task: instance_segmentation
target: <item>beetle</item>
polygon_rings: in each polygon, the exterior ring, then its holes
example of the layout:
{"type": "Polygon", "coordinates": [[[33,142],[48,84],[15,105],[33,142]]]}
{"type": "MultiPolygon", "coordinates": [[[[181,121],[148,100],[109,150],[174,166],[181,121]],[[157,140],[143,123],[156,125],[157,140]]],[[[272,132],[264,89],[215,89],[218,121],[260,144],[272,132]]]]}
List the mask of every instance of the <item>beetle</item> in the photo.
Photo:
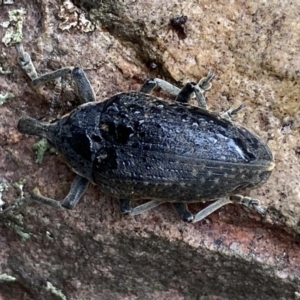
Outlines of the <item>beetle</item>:
{"type": "Polygon", "coordinates": [[[121,211],[125,214],[136,215],[144,212],[164,202],[170,202],[184,222],[197,222],[224,205],[233,202],[240,203],[264,215],[265,211],[259,204],[259,200],[239,195],[240,192],[258,187],[267,181],[275,165],[271,150],[258,136],[247,129],[232,122],[229,118],[244,107],[229,111],[221,116],[207,110],[205,94],[211,87],[211,82],[215,75],[211,72],[198,83],[189,82],[181,90],[162,79],[151,79],[146,81],[139,92],[126,92],[117,94],[102,102],[95,102],[95,94],[83,70],[79,68],[67,67],[38,77],[29,55],[25,52],[21,44],[17,48],[19,55],[19,63],[30,77],[35,88],[49,81],[71,74],[83,104],[61,118],[50,122],[44,122],[28,117],[21,118],[17,127],[21,133],[43,137],[62,155],[67,163],[76,174],[69,193],[62,203],[42,196],[36,188],[25,202],[35,201],[58,208],[73,208],[84,193],[90,181],[95,184],[104,192],[119,199],[121,211]],[[150,94],[153,89],[158,86],[177,96],[175,103],[169,103],[150,94]],[[215,201],[194,216],[187,208],[187,203],[215,201]],[[131,199],[151,199],[145,203],[134,208],[131,207],[131,199]],[[192,106],[188,103],[194,93],[199,107],[192,106]]]}

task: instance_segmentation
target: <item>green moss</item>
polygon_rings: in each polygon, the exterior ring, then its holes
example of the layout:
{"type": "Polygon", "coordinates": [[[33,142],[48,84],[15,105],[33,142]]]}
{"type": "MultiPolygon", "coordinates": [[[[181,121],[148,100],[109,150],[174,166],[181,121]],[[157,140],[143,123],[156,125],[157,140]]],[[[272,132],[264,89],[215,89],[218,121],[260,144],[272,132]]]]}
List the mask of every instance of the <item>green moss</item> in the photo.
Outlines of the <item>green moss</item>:
{"type": "Polygon", "coordinates": [[[16,279],[16,278],[5,273],[1,274],[0,275],[0,281],[12,282],[17,280],[16,279]]]}
{"type": "Polygon", "coordinates": [[[36,162],[37,164],[41,164],[44,158],[45,153],[50,149],[51,149],[51,147],[47,140],[48,139],[43,138],[33,145],[33,149],[36,153],[36,162]]]}
{"type": "Polygon", "coordinates": [[[2,41],[6,46],[10,46],[19,43],[21,43],[23,38],[23,24],[26,13],[25,8],[20,8],[22,9],[18,9],[9,11],[9,24],[6,22],[3,23],[2,26],[7,27],[7,31],[2,39],[2,41]]]}
{"type": "Polygon", "coordinates": [[[47,281],[47,285],[46,290],[51,292],[54,295],[58,297],[63,300],[67,300],[66,296],[63,294],[61,290],[59,290],[52,285],[51,283],[47,281]]]}
{"type": "Polygon", "coordinates": [[[25,197],[24,196],[24,192],[23,190],[24,186],[26,183],[27,182],[26,179],[23,179],[18,182],[14,182],[12,185],[19,190],[21,198],[25,197]]]}
{"type": "Polygon", "coordinates": [[[5,95],[1,95],[0,93],[0,105],[2,105],[9,99],[14,97],[15,96],[11,93],[6,93],[5,95]]]}

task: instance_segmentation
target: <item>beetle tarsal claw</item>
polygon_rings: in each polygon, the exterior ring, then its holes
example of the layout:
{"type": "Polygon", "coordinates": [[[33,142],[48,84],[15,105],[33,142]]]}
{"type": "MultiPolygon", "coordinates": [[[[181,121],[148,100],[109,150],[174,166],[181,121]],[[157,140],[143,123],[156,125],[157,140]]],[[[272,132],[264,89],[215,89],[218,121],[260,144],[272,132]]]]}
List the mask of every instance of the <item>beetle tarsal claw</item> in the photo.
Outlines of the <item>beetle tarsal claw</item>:
{"type": "Polygon", "coordinates": [[[257,205],[254,205],[253,209],[263,216],[267,214],[267,208],[257,205]]]}
{"type": "Polygon", "coordinates": [[[199,88],[204,91],[208,91],[211,87],[212,86],[211,82],[215,76],[215,74],[214,73],[210,71],[207,76],[207,77],[202,78],[198,83],[199,88]]]}
{"type": "Polygon", "coordinates": [[[222,118],[229,120],[235,120],[237,116],[240,111],[246,108],[246,105],[245,104],[241,104],[239,107],[235,108],[231,108],[224,113],[222,114],[222,118]]]}
{"type": "Polygon", "coordinates": [[[260,201],[257,199],[252,198],[250,197],[239,195],[234,195],[229,198],[233,201],[233,202],[241,204],[249,208],[250,209],[255,211],[262,215],[265,215],[267,211],[267,209],[262,206],[260,206],[260,201]]]}

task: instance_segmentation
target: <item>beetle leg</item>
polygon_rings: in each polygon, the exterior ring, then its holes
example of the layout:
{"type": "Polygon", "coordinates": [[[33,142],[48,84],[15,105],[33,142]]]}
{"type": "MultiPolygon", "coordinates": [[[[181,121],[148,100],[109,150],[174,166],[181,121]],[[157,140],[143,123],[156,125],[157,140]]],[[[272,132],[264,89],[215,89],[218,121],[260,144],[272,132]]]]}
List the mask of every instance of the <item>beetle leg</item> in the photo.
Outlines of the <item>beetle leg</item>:
{"type": "Polygon", "coordinates": [[[63,208],[60,202],[50,198],[44,196],[40,194],[40,193],[38,189],[39,188],[35,188],[31,194],[33,201],[43,205],[50,206],[53,208],[58,209],[63,209],[63,208]]]}
{"type": "Polygon", "coordinates": [[[60,202],[57,201],[53,199],[42,196],[37,188],[35,188],[33,192],[32,192],[30,196],[22,198],[18,200],[12,205],[2,211],[2,214],[7,214],[25,206],[32,203],[33,202],[37,202],[44,205],[50,206],[57,209],[63,209],[60,202]]]}
{"type": "Polygon", "coordinates": [[[32,62],[30,55],[26,52],[24,52],[24,49],[22,44],[16,44],[16,49],[18,53],[18,57],[17,59],[19,64],[26,73],[30,78],[32,80],[36,79],[38,76],[35,68],[32,62]]]}
{"type": "MultiPolygon", "coordinates": [[[[16,47],[18,54],[18,62],[23,69],[32,80],[32,86],[36,89],[40,86],[50,81],[65,77],[70,73],[76,85],[78,94],[81,101],[81,103],[91,102],[95,102],[95,94],[92,87],[83,70],[79,68],[69,67],[62,68],[52,72],[42,75],[38,77],[37,73],[31,59],[30,55],[26,51],[25,53],[22,44],[17,44],[16,47]]],[[[59,79],[56,83],[56,88],[55,86],[56,94],[54,97],[53,102],[57,101],[59,97],[61,89],[59,79]],[[56,92],[59,91],[59,94],[56,92]]]]}
{"type": "MultiPolygon", "coordinates": [[[[176,99],[177,102],[186,103],[188,103],[192,94],[194,93],[196,94],[196,98],[200,107],[206,109],[206,103],[204,94],[206,90],[205,91],[202,87],[195,83],[191,82],[187,83],[180,91],[180,89],[165,81],[155,78],[157,79],[150,79],[146,81],[140,90],[140,91],[145,93],[149,93],[157,86],[158,86],[167,91],[171,94],[177,96],[176,99]]],[[[209,89],[211,85],[208,85],[206,81],[205,80],[204,88],[205,88],[209,89]]]]}
{"type": "Polygon", "coordinates": [[[188,210],[187,205],[186,203],[178,202],[174,202],[176,203],[172,203],[173,208],[174,208],[184,222],[192,222],[194,218],[193,214],[188,210]]]}
{"type": "Polygon", "coordinates": [[[120,207],[121,212],[124,214],[130,214],[130,213],[132,210],[132,208],[130,204],[131,201],[128,199],[119,199],[120,207]]]}
{"type": "Polygon", "coordinates": [[[149,201],[132,209],[129,215],[133,215],[132,216],[141,214],[163,203],[164,203],[164,201],[160,201],[152,200],[150,201],[149,201]]]}
{"type": "Polygon", "coordinates": [[[172,95],[176,96],[179,94],[180,90],[179,88],[175,86],[168,82],[158,78],[154,78],[156,79],[148,79],[143,85],[140,90],[140,92],[146,93],[148,94],[152,92],[156,87],[159,87],[164,90],[168,92],[172,95]]]}
{"type": "Polygon", "coordinates": [[[188,103],[192,94],[197,91],[199,90],[196,83],[190,82],[189,82],[181,89],[176,98],[176,101],[182,103],[188,103]]]}
{"type": "Polygon", "coordinates": [[[155,79],[149,78],[151,79],[146,80],[142,87],[140,88],[140,92],[148,94],[150,94],[158,85],[155,79]]]}
{"type": "Polygon", "coordinates": [[[186,84],[181,90],[177,96],[176,101],[183,103],[187,103],[191,97],[192,93],[195,93],[196,97],[199,107],[206,110],[207,108],[205,96],[206,91],[208,91],[211,87],[212,86],[210,82],[214,78],[215,74],[211,72],[208,73],[207,77],[201,79],[198,84],[194,83],[191,82],[186,84]]]}
{"type": "Polygon", "coordinates": [[[215,73],[214,73],[210,71],[207,76],[201,79],[198,83],[199,88],[205,92],[211,89],[212,86],[211,82],[215,76],[215,73]]]}
{"type": "Polygon", "coordinates": [[[81,103],[94,102],[96,101],[96,97],[93,89],[84,71],[80,68],[77,67],[72,70],[72,77],[75,82],[77,87],[77,91],[81,101],[81,103]]]}
{"type": "Polygon", "coordinates": [[[63,207],[69,209],[73,209],[76,205],[82,196],[85,192],[89,184],[89,180],[84,177],[77,175],[73,181],[71,185],[70,191],[63,201],[61,205],[63,207]]]}
{"type": "MultiPolygon", "coordinates": [[[[33,87],[36,88],[41,85],[52,79],[56,79],[53,98],[51,102],[50,115],[53,113],[53,110],[56,104],[57,103],[61,93],[61,87],[60,76],[64,73],[62,72],[61,71],[59,76],[51,79],[47,74],[43,76],[39,77],[38,76],[35,68],[32,62],[30,55],[26,52],[25,52],[22,44],[20,43],[21,44],[16,44],[16,49],[18,53],[18,57],[17,59],[19,64],[26,73],[30,78],[32,82],[33,87]]],[[[71,73],[69,69],[67,73],[71,73]]]]}
{"type": "Polygon", "coordinates": [[[215,75],[213,72],[209,72],[207,76],[207,77],[202,78],[199,82],[197,86],[198,87],[195,91],[197,101],[200,108],[207,109],[206,101],[205,97],[205,93],[209,90],[210,90],[212,85],[211,82],[215,75]]]}
{"type": "Polygon", "coordinates": [[[223,118],[229,120],[234,120],[239,112],[240,111],[246,107],[246,106],[247,105],[243,104],[241,105],[235,109],[232,108],[228,110],[220,116],[223,118]]]}
{"type": "Polygon", "coordinates": [[[18,200],[12,205],[2,211],[2,214],[5,214],[11,212],[27,205],[33,202],[37,202],[57,209],[70,209],[74,208],[86,190],[89,184],[89,180],[79,175],[77,175],[73,181],[70,190],[68,194],[65,198],[62,203],[53,199],[42,196],[39,191],[36,187],[30,196],[22,198],[18,200]]]}
{"type": "Polygon", "coordinates": [[[213,72],[209,72],[207,76],[201,79],[198,84],[193,84],[189,83],[185,85],[185,87],[181,90],[177,87],[168,82],[158,78],[152,79],[147,80],[143,85],[139,91],[148,94],[152,92],[157,86],[168,92],[172,95],[177,96],[176,101],[180,102],[187,103],[192,93],[195,92],[197,101],[200,107],[205,109],[207,108],[206,103],[205,96],[205,92],[209,90],[212,86],[211,82],[215,75],[213,72]]]}
{"type": "Polygon", "coordinates": [[[197,213],[192,221],[194,223],[195,223],[203,219],[215,211],[223,206],[233,202],[228,198],[220,198],[220,199],[214,202],[208,206],[204,209],[197,213]]]}
{"type": "Polygon", "coordinates": [[[39,86],[43,85],[47,82],[61,78],[65,77],[69,74],[71,74],[77,88],[78,95],[81,101],[81,103],[94,102],[96,98],[92,87],[85,73],[81,68],[75,67],[76,68],[70,67],[65,67],[43,75],[39,77],[32,80],[32,84],[34,88],[38,88],[39,86]]]}
{"type": "Polygon", "coordinates": [[[55,107],[56,107],[60,97],[62,89],[61,77],[55,79],[55,84],[53,96],[51,103],[50,110],[49,114],[52,115],[54,111],[55,107]]]}
{"type": "Polygon", "coordinates": [[[62,209],[64,208],[69,209],[73,209],[76,205],[82,196],[85,192],[88,186],[89,182],[89,180],[79,175],[77,175],[73,181],[70,190],[68,194],[65,198],[62,203],[53,199],[49,198],[46,197],[40,194],[39,189],[35,188],[31,196],[35,202],[41,203],[41,204],[50,206],[57,209],[62,209]]]}
{"type": "Polygon", "coordinates": [[[79,175],[77,175],[73,181],[70,190],[68,194],[65,198],[62,203],[53,199],[44,196],[40,194],[39,189],[35,188],[31,195],[33,200],[34,201],[40,203],[44,205],[47,205],[57,209],[73,209],[76,205],[82,196],[85,192],[88,186],[89,182],[89,180],[79,175]]]}
{"type": "Polygon", "coordinates": [[[231,201],[237,203],[241,204],[247,207],[252,210],[254,210],[260,214],[265,216],[267,209],[259,205],[260,203],[258,199],[255,199],[250,197],[239,195],[232,195],[234,196],[230,196],[231,201]]]}

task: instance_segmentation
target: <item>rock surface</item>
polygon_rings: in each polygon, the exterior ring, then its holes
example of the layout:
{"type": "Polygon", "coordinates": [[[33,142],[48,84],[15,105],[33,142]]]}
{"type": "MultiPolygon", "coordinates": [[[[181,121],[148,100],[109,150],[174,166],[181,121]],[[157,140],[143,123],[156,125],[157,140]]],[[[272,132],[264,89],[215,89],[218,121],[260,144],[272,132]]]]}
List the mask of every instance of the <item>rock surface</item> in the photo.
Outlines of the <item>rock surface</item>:
{"type": "MultiPolygon", "coordinates": [[[[235,1],[228,5],[228,1],[136,1],[69,1],[47,0],[29,1],[3,1],[0,5],[0,39],[6,35],[10,11],[24,8],[23,42],[40,75],[67,65],[81,66],[86,71],[100,101],[118,92],[138,89],[146,78],[159,77],[181,86],[188,81],[197,81],[213,69],[217,76],[208,95],[208,104],[211,110],[221,112],[244,103],[248,106],[239,116],[237,122],[254,131],[266,141],[275,154],[276,167],[269,181],[249,194],[261,200],[261,204],[270,208],[265,219],[238,206],[226,206],[196,225],[184,224],[168,204],[136,217],[121,216],[117,200],[104,195],[96,186],[90,186],[83,198],[73,211],[58,211],[40,206],[30,206],[7,219],[0,216],[0,255],[1,259],[0,282],[0,299],[99,299],[300,299],[300,256],[299,241],[300,227],[299,158],[300,153],[299,130],[299,39],[300,25],[297,18],[300,5],[297,1],[235,1]],[[184,26],[185,39],[170,25],[170,19],[182,15],[189,16],[184,26]]],[[[38,139],[22,135],[16,129],[17,121],[23,116],[41,117],[49,111],[53,85],[48,84],[37,92],[30,87],[30,82],[16,62],[17,54],[14,47],[0,43],[0,95],[13,94],[0,108],[0,200],[12,204],[20,195],[20,190],[12,185],[26,179],[24,191],[30,191],[37,185],[43,194],[56,199],[64,199],[74,175],[54,154],[47,154],[41,166],[35,163],[35,154],[31,147],[38,139]]],[[[76,96],[67,85],[56,113],[58,117],[76,106],[76,96]]],[[[194,204],[190,208],[195,212],[206,205],[194,204]]]]}

